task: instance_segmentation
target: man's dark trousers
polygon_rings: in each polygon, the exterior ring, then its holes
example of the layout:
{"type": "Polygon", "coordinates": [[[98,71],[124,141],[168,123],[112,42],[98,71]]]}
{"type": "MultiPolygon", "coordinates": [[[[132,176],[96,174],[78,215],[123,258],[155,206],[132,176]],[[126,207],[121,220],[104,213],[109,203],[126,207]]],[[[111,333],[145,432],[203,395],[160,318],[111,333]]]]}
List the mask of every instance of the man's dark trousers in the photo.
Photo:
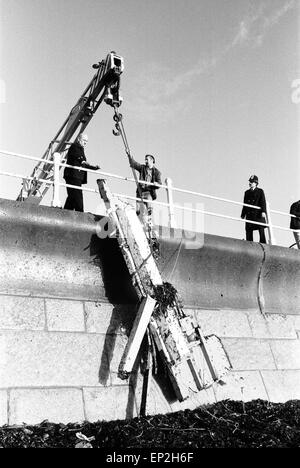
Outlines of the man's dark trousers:
{"type": "Polygon", "coordinates": [[[265,228],[260,226],[259,228],[255,227],[253,230],[253,225],[252,225],[248,223],[246,225],[246,240],[249,241],[253,241],[253,232],[254,230],[258,230],[260,239],[259,242],[261,243],[265,243],[266,245],[266,239],[264,230],[265,228]]]}
{"type": "MultiPolygon", "coordinates": [[[[65,203],[64,209],[73,210],[80,211],[78,212],[82,212],[84,211],[82,190],[77,189],[69,187],[67,187],[67,192],[68,196],[65,203]]],[[[80,187],[81,189],[81,182],[77,179],[66,179],[66,184],[74,185],[80,187]]]]}

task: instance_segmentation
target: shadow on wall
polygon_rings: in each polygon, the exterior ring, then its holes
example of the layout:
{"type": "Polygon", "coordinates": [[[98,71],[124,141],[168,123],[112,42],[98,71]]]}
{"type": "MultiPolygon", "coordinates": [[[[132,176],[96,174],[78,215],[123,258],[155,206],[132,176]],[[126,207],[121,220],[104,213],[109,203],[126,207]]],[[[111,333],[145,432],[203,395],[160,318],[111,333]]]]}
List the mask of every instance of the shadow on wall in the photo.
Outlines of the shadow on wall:
{"type": "Polygon", "coordinates": [[[89,247],[90,249],[90,256],[95,258],[91,261],[100,268],[107,299],[113,304],[137,304],[138,298],[132,283],[128,270],[121,252],[116,238],[108,238],[100,239],[95,233],[91,238],[89,247]]]}
{"type": "MultiPolygon", "coordinates": [[[[105,386],[110,385],[111,365],[114,355],[119,350],[116,350],[117,334],[124,334],[129,337],[137,310],[137,306],[133,305],[130,306],[116,305],[113,309],[109,325],[106,332],[98,377],[99,383],[105,386]]],[[[133,371],[126,382],[129,386],[130,389],[126,409],[126,418],[131,418],[135,416],[136,400],[136,393],[138,373],[138,369],[141,357],[139,353],[137,357],[136,362],[133,368],[133,371]]],[[[121,362],[122,354],[117,355],[118,362],[121,362]]],[[[115,374],[117,371],[115,368],[114,370],[115,374]]]]}
{"type": "Polygon", "coordinates": [[[99,382],[103,385],[107,385],[110,375],[110,370],[111,364],[115,350],[117,335],[119,334],[129,336],[137,310],[136,306],[125,306],[119,305],[114,307],[111,316],[110,322],[106,331],[105,339],[99,372],[99,382]]]}

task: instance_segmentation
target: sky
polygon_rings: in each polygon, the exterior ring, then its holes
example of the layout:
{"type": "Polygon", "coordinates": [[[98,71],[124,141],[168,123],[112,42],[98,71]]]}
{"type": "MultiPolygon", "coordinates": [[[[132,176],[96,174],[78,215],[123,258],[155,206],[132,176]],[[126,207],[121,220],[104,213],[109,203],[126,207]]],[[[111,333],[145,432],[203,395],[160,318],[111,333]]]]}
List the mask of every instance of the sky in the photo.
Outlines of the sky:
{"type": "MultiPolygon", "coordinates": [[[[300,0],[0,0],[0,150],[41,157],[63,122],[94,75],[93,64],[103,59],[113,50],[124,58],[125,68],[121,78],[122,114],[130,149],[135,159],[142,162],[146,153],[154,154],[163,178],[172,178],[173,186],[242,202],[250,174],[256,174],[272,209],[288,212],[292,202],[300,199],[300,57],[299,52],[300,0]]],[[[131,172],[121,139],[111,134],[114,126],[112,107],[102,104],[88,126],[89,143],[85,153],[89,162],[100,165],[102,170],[130,177],[131,172]]],[[[175,193],[174,202],[230,216],[239,217],[241,208],[236,205],[175,193]]],[[[245,235],[243,223],[204,216],[204,232],[243,239],[245,235]]],[[[35,163],[1,154],[0,171],[31,175],[35,163]]],[[[0,198],[16,199],[21,187],[20,180],[0,175],[0,198]]],[[[101,205],[96,195],[84,194],[85,210],[96,213],[101,205]]],[[[110,181],[111,190],[131,195],[135,193],[133,184],[110,181]]],[[[293,242],[292,234],[274,230],[278,245],[290,246],[293,242]]],[[[273,223],[289,227],[289,217],[273,215],[273,223]]],[[[96,174],[89,176],[88,187],[96,188],[96,174]]],[[[162,188],[157,196],[159,201],[167,201],[165,192],[162,188]]],[[[51,205],[50,190],[42,203],[51,205]]],[[[62,204],[66,196],[65,188],[61,188],[62,204]]]]}

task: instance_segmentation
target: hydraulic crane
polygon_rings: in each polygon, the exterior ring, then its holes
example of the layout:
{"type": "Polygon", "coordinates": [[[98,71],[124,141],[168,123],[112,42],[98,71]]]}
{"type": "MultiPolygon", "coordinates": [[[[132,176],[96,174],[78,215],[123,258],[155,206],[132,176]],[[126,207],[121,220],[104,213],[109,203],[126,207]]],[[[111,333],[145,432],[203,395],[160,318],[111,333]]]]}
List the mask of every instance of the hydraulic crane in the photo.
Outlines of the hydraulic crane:
{"type": "MultiPolygon", "coordinates": [[[[78,101],[50,143],[42,158],[43,160],[37,164],[32,173],[29,184],[27,184],[27,198],[23,201],[35,199],[35,203],[40,203],[49,188],[49,184],[40,180],[49,181],[53,181],[53,155],[56,151],[62,155],[62,162],[64,163],[66,159],[66,151],[70,145],[75,140],[74,135],[80,126],[79,133],[82,133],[89,123],[100,105],[104,101],[115,109],[121,105],[122,99],[119,94],[120,84],[120,76],[124,69],[124,59],[113,51],[107,55],[107,58],[93,65],[93,68],[97,70],[91,81],[80,97],[78,101]]],[[[23,200],[23,199],[23,189],[18,196],[17,201],[23,200]]]]}

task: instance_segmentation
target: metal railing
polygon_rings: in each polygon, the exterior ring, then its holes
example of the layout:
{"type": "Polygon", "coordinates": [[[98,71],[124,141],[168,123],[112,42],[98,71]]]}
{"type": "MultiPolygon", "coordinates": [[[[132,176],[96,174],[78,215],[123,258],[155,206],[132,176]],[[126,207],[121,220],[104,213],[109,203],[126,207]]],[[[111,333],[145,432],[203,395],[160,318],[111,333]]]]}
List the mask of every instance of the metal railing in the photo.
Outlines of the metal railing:
{"type": "MultiPolygon", "coordinates": [[[[151,183],[143,180],[137,180],[140,184],[166,189],[167,202],[155,201],[151,201],[151,205],[163,206],[168,208],[169,228],[176,228],[175,214],[175,210],[181,210],[224,219],[261,226],[268,229],[269,244],[276,245],[276,241],[274,233],[274,229],[291,232],[300,232],[300,230],[294,230],[286,227],[273,224],[271,214],[287,216],[290,218],[298,218],[290,213],[275,210],[271,210],[269,202],[267,200],[266,222],[261,222],[243,219],[239,217],[225,215],[221,213],[218,213],[197,208],[192,208],[174,203],[174,193],[180,193],[223,202],[233,205],[244,206],[254,209],[261,210],[260,207],[221,197],[211,195],[195,191],[174,187],[171,179],[167,178],[164,184],[151,183]]],[[[96,174],[105,178],[110,178],[130,182],[136,184],[136,180],[131,177],[127,177],[105,171],[88,169],[83,167],[73,166],[61,162],[61,153],[54,153],[53,161],[46,162],[54,165],[54,180],[40,179],[19,174],[0,171],[0,175],[22,179],[24,186],[27,181],[34,183],[35,179],[53,186],[53,194],[51,206],[56,207],[61,207],[60,196],[60,187],[68,187],[85,192],[100,194],[97,189],[86,188],[60,182],[60,169],[68,167],[89,173],[96,174]]],[[[23,154],[0,150],[0,155],[7,155],[29,160],[45,162],[44,159],[23,154]]],[[[112,193],[115,197],[142,202],[141,198],[120,193],[112,193]]]]}

